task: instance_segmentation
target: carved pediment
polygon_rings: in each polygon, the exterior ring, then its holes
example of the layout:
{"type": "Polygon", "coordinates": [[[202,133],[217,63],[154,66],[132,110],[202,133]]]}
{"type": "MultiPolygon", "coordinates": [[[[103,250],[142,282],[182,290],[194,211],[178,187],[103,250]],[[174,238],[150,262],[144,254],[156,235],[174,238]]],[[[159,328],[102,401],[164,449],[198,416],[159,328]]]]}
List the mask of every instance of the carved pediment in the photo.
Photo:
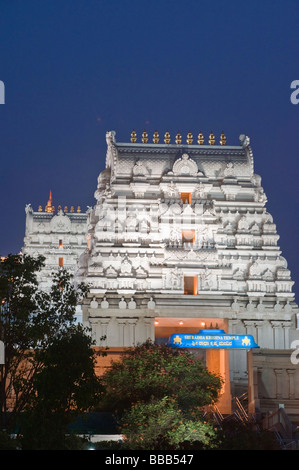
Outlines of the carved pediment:
{"type": "Polygon", "coordinates": [[[68,216],[66,215],[61,211],[60,211],[58,215],[55,215],[52,219],[50,223],[51,231],[54,232],[69,232],[71,229],[71,222],[68,216]]]}
{"type": "Polygon", "coordinates": [[[196,176],[199,172],[198,167],[195,161],[191,159],[190,159],[188,154],[184,153],[181,158],[175,161],[174,165],[172,170],[174,175],[192,176],[196,176]]]}

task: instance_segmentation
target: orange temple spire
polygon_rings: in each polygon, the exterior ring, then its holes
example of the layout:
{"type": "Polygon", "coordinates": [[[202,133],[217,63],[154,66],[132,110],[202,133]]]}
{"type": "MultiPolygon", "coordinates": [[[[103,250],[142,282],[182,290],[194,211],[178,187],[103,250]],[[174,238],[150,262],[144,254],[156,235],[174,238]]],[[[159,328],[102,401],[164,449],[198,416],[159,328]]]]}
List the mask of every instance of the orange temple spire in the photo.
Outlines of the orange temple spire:
{"type": "Polygon", "coordinates": [[[52,193],[50,189],[49,199],[45,208],[45,212],[52,212],[53,208],[52,207],[52,193]]]}

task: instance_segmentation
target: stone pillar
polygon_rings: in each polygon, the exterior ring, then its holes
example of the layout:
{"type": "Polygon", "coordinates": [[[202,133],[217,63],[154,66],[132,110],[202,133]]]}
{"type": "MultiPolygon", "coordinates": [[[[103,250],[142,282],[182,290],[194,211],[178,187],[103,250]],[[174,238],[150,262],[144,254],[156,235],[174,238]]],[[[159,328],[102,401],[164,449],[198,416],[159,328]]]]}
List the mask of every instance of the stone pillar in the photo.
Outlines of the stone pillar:
{"type": "Polygon", "coordinates": [[[273,335],[274,349],[283,349],[284,347],[284,341],[283,334],[282,325],[280,321],[271,321],[271,323],[273,330],[273,335]]]}
{"type": "MultiPolygon", "coordinates": [[[[230,377],[232,384],[232,392],[235,397],[241,394],[246,390],[248,378],[247,375],[247,364],[246,351],[241,349],[237,350],[230,350],[229,353],[230,377]]],[[[229,326],[228,330],[229,334],[243,334],[245,329],[242,321],[238,320],[229,320],[228,322],[229,326]]]]}
{"type": "Polygon", "coordinates": [[[289,381],[289,397],[287,397],[291,400],[295,399],[295,369],[287,369],[286,371],[288,375],[289,381]]]}
{"type": "Polygon", "coordinates": [[[246,334],[252,335],[254,338],[255,340],[256,338],[256,334],[255,321],[253,320],[244,320],[243,322],[246,330],[246,334]]]}
{"type": "Polygon", "coordinates": [[[136,345],[135,331],[137,320],[136,318],[132,319],[128,319],[127,322],[128,332],[127,343],[128,343],[127,345],[131,347],[136,345]]]}
{"type": "Polygon", "coordinates": [[[117,321],[119,333],[119,342],[120,346],[125,347],[130,347],[135,346],[136,341],[135,334],[135,330],[138,319],[136,318],[116,318],[117,321]]]}
{"type": "Polygon", "coordinates": [[[118,328],[119,346],[124,347],[125,345],[125,331],[126,319],[118,318],[116,318],[118,328]]]}
{"type": "Polygon", "coordinates": [[[98,322],[97,328],[96,331],[96,343],[97,345],[106,346],[107,344],[107,332],[108,326],[110,322],[110,318],[100,318],[98,322]]]}
{"type": "Polygon", "coordinates": [[[259,379],[260,371],[258,367],[254,365],[253,360],[253,353],[251,349],[247,354],[248,374],[248,410],[249,414],[254,414],[259,413],[260,409],[259,392],[259,379]]]}
{"type": "Polygon", "coordinates": [[[257,344],[261,347],[266,347],[265,343],[264,345],[265,335],[265,331],[263,335],[263,330],[265,326],[266,322],[262,320],[259,320],[255,322],[256,330],[256,335],[255,340],[257,344]]]}
{"type": "Polygon", "coordinates": [[[144,339],[145,341],[149,339],[151,339],[153,342],[155,338],[154,327],[154,323],[153,325],[154,319],[152,318],[146,318],[144,319],[145,331],[145,335],[144,339]]]}
{"type": "Polygon", "coordinates": [[[232,400],[230,387],[229,368],[229,351],[222,349],[206,349],[206,361],[207,369],[211,372],[217,374],[221,376],[224,382],[219,399],[217,405],[223,414],[231,414],[231,400],[232,400]]]}
{"type": "Polygon", "coordinates": [[[288,321],[286,321],[282,323],[282,327],[284,332],[284,347],[285,349],[289,349],[290,347],[290,333],[291,323],[288,321]]]}
{"type": "Polygon", "coordinates": [[[276,380],[276,398],[278,399],[282,399],[283,397],[283,382],[282,384],[283,376],[283,369],[274,369],[275,376],[276,380]]]}

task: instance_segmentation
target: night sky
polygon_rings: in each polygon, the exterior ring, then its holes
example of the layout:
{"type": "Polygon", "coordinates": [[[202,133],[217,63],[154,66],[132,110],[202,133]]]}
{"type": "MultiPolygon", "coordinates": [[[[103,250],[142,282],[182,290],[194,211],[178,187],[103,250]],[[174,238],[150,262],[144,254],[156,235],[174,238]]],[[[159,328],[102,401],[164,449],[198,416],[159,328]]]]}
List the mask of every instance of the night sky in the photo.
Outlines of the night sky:
{"type": "Polygon", "coordinates": [[[299,79],[299,1],[240,0],[236,1],[105,0],[0,0],[0,79],[5,85],[5,105],[0,105],[1,209],[0,254],[17,253],[22,248],[25,229],[25,204],[31,203],[34,210],[46,204],[51,188],[54,205],[80,205],[83,210],[95,204],[94,193],[99,172],[105,168],[106,144],[105,135],[107,130],[116,130],[116,141],[128,143],[133,128],[140,135],[145,128],[151,137],[156,128],[162,137],[167,129],[173,137],[179,130],[184,139],[189,130],[196,136],[200,130],[207,137],[212,130],[218,140],[222,130],[227,135],[227,145],[239,145],[239,134],[245,134],[250,137],[255,163],[255,173],[262,175],[262,184],[268,199],[267,208],[274,218],[280,238],[278,243],[292,273],[293,280],[299,285],[298,242],[299,106],[291,103],[291,82],[299,79]]]}

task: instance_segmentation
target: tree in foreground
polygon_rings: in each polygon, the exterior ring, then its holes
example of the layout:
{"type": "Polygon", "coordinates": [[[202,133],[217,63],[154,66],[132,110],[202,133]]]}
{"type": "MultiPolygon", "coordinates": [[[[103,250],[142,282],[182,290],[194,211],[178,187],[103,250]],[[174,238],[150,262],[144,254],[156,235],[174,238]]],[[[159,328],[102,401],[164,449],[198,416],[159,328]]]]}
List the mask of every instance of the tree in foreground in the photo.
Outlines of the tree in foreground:
{"type": "Polygon", "coordinates": [[[82,285],[75,288],[71,282],[71,277],[66,270],[61,269],[54,275],[51,290],[47,292],[41,291],[38,286],[37,274],[44,264],[44,257],[33,258],[25,255],[10,255],[0,263],[0,338],[5,344],[5,364],[0,366],[0,428],[9,432],[22,432],[20,418],[26,410],[26,422],[29,427],[29,419],[36,417],[36,429],[45,427],[48,419],[56,430],[59,417],[65,423],[65,416],[71,408],[81,410],[87,406],[86,398],[91,396],[91,390],[95,390],[98,384],[94,375],[93,360],[89,335],[75,324],[75,313],[78,302],[86,293],[86,288],[82,285]],[[54,425],[52,420],[53,416],[57,417],[54,425]],[[65,393],[62,393],[62,387],[66,387],[65,393]]]}
{"type": "Polygon", "coordinates": [[[133,405],[131,409],[125,412],[121,420],[122,428],[125,438],[123,447],[132,450],[176,450],[193,449],[195,450],[212,449],[217,446],[217,434],[214,423],[205,421],[197,412],[191,413],[187,413],[178,407],[177,401],[173,398],[165,397],[161,399],[153,399],[149,402],[145,403],[141,402],[133,405]]]}
{"type": "Polygon", "coordinates": [[[95,373],[95,360],[90,338],[85,333],[80,325],[75,325],[59,337],[55,338],[48,348],[40,353],[40,359],[43,364],[43,368],[35,374],[33,385],[35,392],[30,398],[25,408],[21,427],[22,437],[22,449],[67,449],[74,445],[74,435],[71,439],[67,434],[68,425],[80,414],[91,408],[91,405],[97,403],[100,395],[99,381],[95,373]]]}
{"type": "Polygon", "coordinates": [[[103,403],[105,407],[115,411],[122,426],[122,431],[126,437],[125,445],[129,448],[151,449],[162,448],[179,448],[183,441],[193,442],[197,441],[200,446],[213,442],[214,428],[203,420],[203,407],[217,401],[222,383],[221,378],[211,373],[188,350],[175,350],[163,345],[156,345],[149,341],[144,344],[131,349],[120,362],[114,362],[111,367],[102,378],[102,384],[105,391],[103,398],[103,403]]]}
{"type": "Polygon", "coordinates": [[[209,372],[190,352],[157,345],[147,342],[128,351],[121,361],[112,363],[111,368],[102,376],[103,394],[102,405],[107,409],[113,410],[118,417],[121,431],[124,436],[123,449],[139,450],[204,450],[208,449],[231,450],[280,449],[273,433],[268,431],[262,431],[256,428],[256,423],[241,423],[233,419],[224,422],[222,427],[216,426],[214,420],[209,420],[203,411],[207,405],[215,403],[218,399],[223,381],[217,376],[209,372]]]}

